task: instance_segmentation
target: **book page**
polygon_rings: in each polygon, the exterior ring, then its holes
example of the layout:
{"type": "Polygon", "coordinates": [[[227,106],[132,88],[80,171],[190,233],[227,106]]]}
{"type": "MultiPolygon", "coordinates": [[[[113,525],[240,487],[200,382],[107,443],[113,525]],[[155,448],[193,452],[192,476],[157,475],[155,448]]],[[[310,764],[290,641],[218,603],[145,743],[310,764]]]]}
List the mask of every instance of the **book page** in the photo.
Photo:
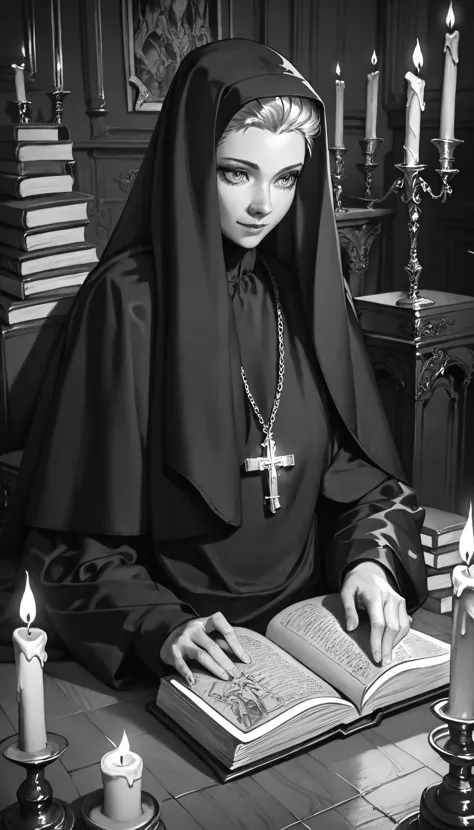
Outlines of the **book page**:
{"type": "Polygon", "coordinates": [[[336,690],[314,675],[290,656],[258,633],[236,627],[235,630],[241,644],[251,658],[251,664],[235,663],[243,672],[242,677],[224,681],[204,671],[193,669],[196,681],[193,687],[174,677],[170,683],[179,687],[189,697],[196,695],[216,713],[228,721],[243,734],[276,720],[269,728],[273,728],[286,720],[285,714],[291,711],[291,715],[304,711],[306,702],[318,700],[321,704],[333,701],[343,706],[351,705],[341,699],[336,690]]]}
{"type": "Polygon", "coordinates": [[[370,623],[361,613],[358,628],[351,632],[345,631],[345,616],[339,594],[315,598],[297,603],[281,612],[270,622],[266,635],[353,701],[357,708],[361,708],[365,690],[375,681],[387,672],[393,671],[394,665],[420,659],[445,659],[450,650],[444,644],[419,632],[412,631],[393,649],[391,665],[382,667],[373,660],[370,645],[370,623]]]}

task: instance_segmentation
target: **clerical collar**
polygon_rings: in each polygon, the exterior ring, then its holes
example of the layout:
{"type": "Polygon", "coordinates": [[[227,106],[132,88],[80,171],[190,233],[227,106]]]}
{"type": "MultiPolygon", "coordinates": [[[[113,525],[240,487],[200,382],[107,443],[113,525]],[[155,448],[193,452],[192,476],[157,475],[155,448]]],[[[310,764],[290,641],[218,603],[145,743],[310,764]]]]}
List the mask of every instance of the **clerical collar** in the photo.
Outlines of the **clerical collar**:
{"type": "Polygon", "coordinates": [[[240,246],[223,236],[223,249],[228,281],[233,282],[254,271],[256,256],[256,248],[247,249],[240,246]]]}

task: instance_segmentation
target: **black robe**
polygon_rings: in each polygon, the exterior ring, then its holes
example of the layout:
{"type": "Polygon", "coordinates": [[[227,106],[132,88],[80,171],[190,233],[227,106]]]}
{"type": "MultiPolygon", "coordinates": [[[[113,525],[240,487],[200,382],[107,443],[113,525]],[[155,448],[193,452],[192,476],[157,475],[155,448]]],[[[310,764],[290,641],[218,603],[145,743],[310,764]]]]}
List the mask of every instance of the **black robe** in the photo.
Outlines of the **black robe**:
{"type": "MultiPolygon", "coordinates": [[[[359,561],[372,559],[382,564],[413,607],[419,600],[420,584],[410,567],[409,552],[417,548],[422,513],[410,488],[380,470],[364,458],[336,412],[320,372],[307,327],[298,286],[292,275],[267,258],[279,289],[284,318],[285,370],[283,390],[274,428],[277,454],[295,454],[295,466],[277,471],[281,508],[272,515],[264,504],[266,474],[244,472],[243,459],[262,455],[263,434],[241,385],[240,394],[245,413],[241,475],[242,526],[201,537],[155,542],[148,535],[130,536],[85,535],[37,528],[30,530],[21,567],[27,569],[43,608],[39,620],[56,642],[63,643],[75,657],[107,683],[119,686],[143,677],[145,667],[158,675],[169,670],[158,659],[164,637],[175,627],[188,619],[221,611],[233,625],[245,625],[263,632],[272,616],[290,603],[340,588],[346,570],[359,561]],[[320,530],[320,511],[326,518],[320,530]]],[[[253,395],[266,421],[271,410],[276,387],[278,358],[276,316],[272,287],[264,268],[253,250],[246,253],[227,245],[229,287],[241,358],[253,395]]],[[[139,371],[140,348],[127,357],[139,371]]]]}

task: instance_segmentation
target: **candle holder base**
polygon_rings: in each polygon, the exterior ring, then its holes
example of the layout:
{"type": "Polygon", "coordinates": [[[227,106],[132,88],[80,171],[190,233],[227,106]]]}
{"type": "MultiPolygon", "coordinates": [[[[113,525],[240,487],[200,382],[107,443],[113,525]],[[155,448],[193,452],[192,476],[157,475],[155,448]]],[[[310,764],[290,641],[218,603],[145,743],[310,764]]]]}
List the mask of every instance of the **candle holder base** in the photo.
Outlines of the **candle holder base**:
{"type": "Polygon", "coordinates": [[[73,812],[69,806],[59,799],[53,797],[51,785],[44,777],[44,769],[63,754],[67,746],[67,740],[61,736],[48,732],[46,748],[37,752],[24,752],[19,748],[17,735],[11,736],[0,743],[0,749],[6,759],[26,769],[26,776],[17,792],[18,801],[3,810],[0,814],[0,830],[72,830],[75,822],[73,812]]]}
{"type": "Polygon", "coordinates": [[[428,740],[430,745],[449,765],[449,771],[440,783],[428,786],[422,793],[419,810],[406,816],[395,825],[394,830],[453,830],[457,828],[474,828],[474,778],[471,773],[474,762],[474,742],[473,737],[474,719],[459,719],[451,716],[446,712],[448,700],[444,699],[435,703],[430,707],[435,715],[446,724],[436,727],[430,734],[428,740]]]}
{"type": "Polygon", "coordinates": [[[18,101],[17,99],[16,103],[18,114],[18,119],[17,123],[24,124],[29,123],[30,119],[29,110],[30,104],[31,106],[31,101],[28,100],[24,101],[18,101]]]}
{"type": "Polygon", "coordinates": [[[104,815],[102,811],[103,801],[103,788],[94,791],[87,795],[82,804],[82,818],[87,830],[156,830],[160,825],[160,819],[161,810],[159,802],[150,794],[142,790],[142,813],[140,817],[134,820],[119,821],[111,819],[104,815]]]}

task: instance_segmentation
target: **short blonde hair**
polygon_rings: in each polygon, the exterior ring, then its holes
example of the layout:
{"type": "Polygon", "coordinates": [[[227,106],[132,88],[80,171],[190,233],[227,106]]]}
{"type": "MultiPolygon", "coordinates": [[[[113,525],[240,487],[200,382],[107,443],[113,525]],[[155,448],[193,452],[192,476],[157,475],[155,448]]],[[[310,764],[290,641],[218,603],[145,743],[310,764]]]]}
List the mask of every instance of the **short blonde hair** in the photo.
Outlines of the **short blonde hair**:
{"type": "Polygon", "coordinates": [[[302,134],[305,140],[309,157],[312,153],[313,140],[320,132],[320,117],[316,106],[311,99],[297,96],[278,96],[252,100],[243,106],[231,119],[218,142],[218,144],[224,141],[228,134],[232,132],[243,131],[250,127],[265,129],[277,134],[293,131],[302,134]]]}

